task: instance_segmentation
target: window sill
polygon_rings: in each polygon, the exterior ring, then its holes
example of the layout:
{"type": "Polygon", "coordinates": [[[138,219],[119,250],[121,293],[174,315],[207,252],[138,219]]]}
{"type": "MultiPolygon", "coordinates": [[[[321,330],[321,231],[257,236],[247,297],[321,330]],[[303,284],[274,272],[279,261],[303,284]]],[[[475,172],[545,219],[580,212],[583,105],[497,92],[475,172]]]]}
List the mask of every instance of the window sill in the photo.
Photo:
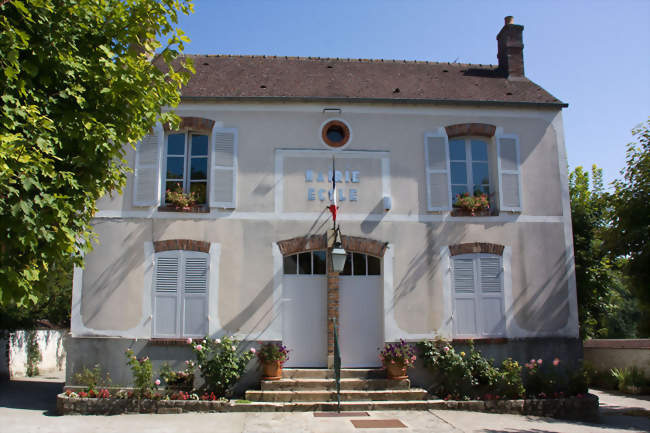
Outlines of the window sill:
{"type": "Polygon", "coordinates": [[[149,340],[150,344],[154,345],[167,346],[184,346],[188,345],[187,338],[183,339],[179,338],[153,338],[149,340]]]}
{"type": "Polygon", "coordinates": [[[496,209],[485,209],[477,211],[472,215],[471,211],[465,209],[459,208],[453,208],[451,212],[450,211],[450,216],[455,217],[468,217],[491,216],[499,216],[499,211],[496,209]]]}
{"type": "Polygon", "coordinates": [[[184,208],[166,205],[158,207],[158,212],[167,212],[190,213],[209,213],[210,209],[207,206],[201,205],[184,208]]]}
{"type": "Polygon", "coordinates": [[[452,343],[465,344],[472,342],[475,342],[487,344],[505,344],[509,342],[508,338],[502,337],[490,337],[482,338],[479,337],[475,338],[456,338],[452,339],[452,343]]]}

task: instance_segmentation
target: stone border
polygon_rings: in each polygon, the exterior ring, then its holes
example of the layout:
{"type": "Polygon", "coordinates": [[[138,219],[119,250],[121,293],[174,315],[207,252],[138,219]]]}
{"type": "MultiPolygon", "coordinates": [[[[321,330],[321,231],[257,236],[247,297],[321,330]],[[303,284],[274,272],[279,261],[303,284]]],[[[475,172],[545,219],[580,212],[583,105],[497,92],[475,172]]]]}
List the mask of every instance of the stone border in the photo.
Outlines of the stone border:
{"type": "MultiPolygon", "coordinates": [[[[190,412],[285,412],[328,411],[336,410],[336,402],[321,403],[307,402],[273,403],[238,403],[231,401],[159,400],[76,398],[71,398],[62,393],[57,396],[57,412],[62,415],[108,415],[130,413],[148,413],[171,414],[190,412]]],[[[492,400],[452,401],[438,400],[405,402],[375,401],[341,402],[341,408],[346,411],[371,410],[427,410],[431,409],[454,410],[553,417],[554,418],[580,420],[597,420],[599,416],[599,398],[591,393],[582,398],[572,397],[560,399],[492,400]]]]}

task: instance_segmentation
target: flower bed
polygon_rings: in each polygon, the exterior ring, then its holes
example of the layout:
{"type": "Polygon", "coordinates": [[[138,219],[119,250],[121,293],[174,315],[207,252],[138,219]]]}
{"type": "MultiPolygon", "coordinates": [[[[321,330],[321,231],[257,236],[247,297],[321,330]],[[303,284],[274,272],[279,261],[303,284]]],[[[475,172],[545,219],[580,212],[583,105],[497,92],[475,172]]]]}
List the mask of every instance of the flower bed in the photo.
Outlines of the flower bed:
{"type": "MultiPolygon", "coordinates": [[[[218,400],[162,400],[127,398],[84,398],[69,396],[64,393],[57,395],[57,412],[62,415],[110,415],[132,413],[148,413],[169,414],[189,412],[260,412],[331,411],[336,410],[336,402],[322,403],[307,402],[303,403],[290,402],[284,403],[240,403],[236,401],[218,400]]],[[[409,407],[391,407],[390,402],[351,402],[352,405],[343,406],[342,410],[389,410],[402,409],[421,410],[440,409],[513,414],[535,416],[547,416],[556,418],[595,421],[598,417],[598,398],[590,394],[566,398],[544,399],[486,400],[457,401],[451,400],[434,400],[415,402],[409,407]]]]}

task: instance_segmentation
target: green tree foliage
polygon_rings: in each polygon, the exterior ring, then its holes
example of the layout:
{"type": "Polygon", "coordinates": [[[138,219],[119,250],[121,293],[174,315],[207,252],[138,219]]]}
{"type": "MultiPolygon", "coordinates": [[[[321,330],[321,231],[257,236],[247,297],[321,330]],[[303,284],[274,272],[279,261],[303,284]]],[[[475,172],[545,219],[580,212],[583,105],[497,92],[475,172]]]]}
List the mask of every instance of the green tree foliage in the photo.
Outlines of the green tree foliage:
{"type": "Polygon", "coordinates": [[[642,317],[639,326],[639,335],[645,337],[650,337],[650,118],[645,123],[641,124],[632,131],[637,141],[627,145],[626,166],[621,172],[623,178],[614,182],[615,194],[612,201],[614,209],[609,240],[615,254],[622,256],[626,258],[625,274],[629,277],[631,290],[639,300],[642,317]]]}
{"type": "Polygon", "coordinates": [[[8,0],[0,2],[0,304],[28,305],[36,302],[47,290],[48,274],[55,269],[69,269],[69,263],[81,264],[83,252],[90,248],[93,237],[90,222],[96,210],[96,199],[124,187],[126,170],[123,143],[136,144],[158,121],[175,123],[178,119],[171,113],[162,113],[163,106],[177,106],[180,99],[180,86],[188,81],[192,66],[183,62],[175,69],[170,66],[182,51],[188,39],[175,26],[179,14],[192,12],[192,0],[8,0]],[[155,51],[159,52],[155,66],[150,61],[155,51]],[[159,42],[160,38],[167,40],[164,47],[159,42]]]}
{"type": "Polygon", "coordinates": [[[604,240],[609,229],[611,216],[610,196],[603,191],[602,170],[593,165],[591,175],[580,166],[571,172],[569,178],[575,257],[576,276],[581,334],[582,338],[623,338],[635,336],[635,327],[638,320],[637,301],[631,297],[620,268],[624,259],[611,259],[611,255],[604,240]]]}

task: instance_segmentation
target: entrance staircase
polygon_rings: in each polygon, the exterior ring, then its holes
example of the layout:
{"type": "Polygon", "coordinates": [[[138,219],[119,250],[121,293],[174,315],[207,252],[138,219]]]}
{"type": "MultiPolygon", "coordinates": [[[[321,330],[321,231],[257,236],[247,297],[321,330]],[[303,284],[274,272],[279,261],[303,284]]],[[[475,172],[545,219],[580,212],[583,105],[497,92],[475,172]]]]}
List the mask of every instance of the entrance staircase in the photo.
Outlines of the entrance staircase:
{"type": "MultiPolygon", "coordinates": [[[[246,390],[246,400],[250,401],[250,410],[291,411],[332,411],[337,409],[337,397],[334,370],[328,369],[283,369],[283,379],[271,381],[261,380],[261,390],[246,390]]],[[[431,396],[423,389],[411,388],[409,379],[391,380],[385,378],[385,369],[341,369],[341,410],[352,411],[426,409],[431,396]]]]}

